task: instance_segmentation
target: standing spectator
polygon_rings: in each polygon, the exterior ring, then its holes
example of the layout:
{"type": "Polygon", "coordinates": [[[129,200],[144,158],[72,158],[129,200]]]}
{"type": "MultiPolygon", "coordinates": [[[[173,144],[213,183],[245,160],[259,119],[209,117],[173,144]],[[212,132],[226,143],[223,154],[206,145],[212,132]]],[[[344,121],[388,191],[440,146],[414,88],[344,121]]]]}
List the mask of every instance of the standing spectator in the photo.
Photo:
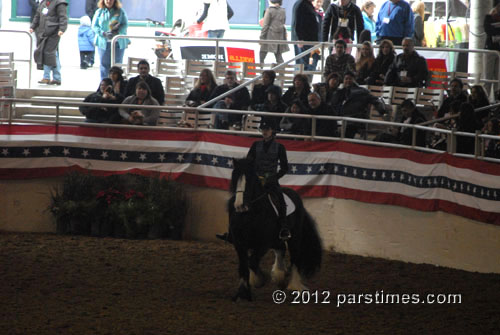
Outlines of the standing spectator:
{"type": "Polygon", "coordinates": [[[394,45],[401,45],[404,38],[407,37],[413,38],[414,22],[414,17],[410,6],[405,0],[388,0],[381,6],[376,23],[376,28],[377,40],[390,39],[394,45]]]}
{"type": "Polygon", "coordinates": [[[349,71],[354,72],[355,70],[355,60],[353,56],[346,53],[347,43],[343,40],[337,40],[335,43],[335,54],[329,55],[326,60],[323,74],[324,78],[328,78],[331,73],[338,73],[341,78],[343,78],[345,72],[349,71]]]}
{"type": "MultiPolygon", "coordinates": [[[[281,8],[282,0],[269,0],[269,8],[266,10],[263,21],[263,25],[260,36],[260,40],[287,40],[287,33],[285,25],[286,17],[285,9],[281,8]]],[[[277,63],[283,63],[283,59],[282,54],[290,50],[287,44],[261,44],[260,49],[260,62],[264,64],[267,53],[270,52],[274,53],[275,57],[277,63]]]]}
{"type": "Polygon", "coordinates": [[[394,62],[390,67],[385,80],[385,85],[407,87],[424,87],[428,76],[428,72],[427,61],[414,50],[414,40],[408,37],[404,39],[402,44],[403,52],[396,57],[394,62]]]}
{"type": "Polygon", "coordinates": [[[368,78],[372,71],[375,60],[373,49],[371,43],[366,41],[362,43],[361,51],[359,58],[356,63],[356,71],[357,75],[356,78],[356,82],[360,85],[366,84],[366,79],[368,78]]]}
{"type": "Polygon", "coordinates": [[[39,83],[44,84],[61,85],[61,67],[59,59],[58,45],[61,37],[67,29],[68,20],[67,13],[67,3],[63,0],[43,0],[39,5],[35,16],[31,25],[30,32],[36,31],[37,41],[37,48],[34,54],[34,58],[38,68],[44,70],[43,78],[39,83]],[[49,79],[52,71],[52,80],[49,79]]]}
{"type": "MultiPolygon", "coordinates": [[[[486,38],[485,49],[491,50],[500,51],[500,2],[498,2],[486,16],[485,14],[484,23],[484,30],[486,34],[486,38]]],[[[496,79],[499,64],[498,63],[498,57],[495,55],[488,55],[486,64],[485,69],[486,79],[496,79]]]]}
{"type": "MultiPolygon", "coordinates": [[[[119,123],[121,119],[117,108],[100,107],[90,106],[80,106],[79,109],[82,114],[86,117],[86,122],[95,123],[119,123]]],[[[121,104],[123,100],[123,96],[117,95],[113,92],[112,81],[110,78],[106,78],[101,81],[100,86],[98,91],[91,94],[85,98],[83,102],[98,103],[121,104]]]]}
{"type": "Polygon", "coordinates": [[[414,32],[413,36],[416,46],[426,46],[425,36],[424,31],[425,6],[423,1],[417,1],[412,4],[412,9],[414,16],[414,32]]]}
{"type": "MultiPolygon", "coordinates": [[[[100,71],[101,79],[106,78],[108,75],[111,64],[111,39],[118,34],[123,35],[127,35],[128,21],[127,13],[123,9],[120,0],[99,0],[98,5],[98,9],[94,16],[92,23],[92,27],[97,36],[96,41],[100,59],[100,71]]],[[[130,42],[129,39],[121,38],[115,43],[115,63],[122,63],[125,49],[130,42]]]]}
{"type": "Polygon", "coordinates": [[[361,8],[364,24],[364,29],[370,31],[371,35],[371,40],[373,43],[376,39],[376,23],[374,19],[373,18],[374,11],[376,6],[374,2],[369,0],[364,3],[361,8]]]}
{"type": "Polygon", "coordinates": [[[97,6],[98,0],[86,0],[85,11],[86,13],[90,18],[92,20],[95,13],[97,9],[97,6]]]}
{"type": "MultiPolygon", "coordinates": [[[[39,0],[29,0],[29,3],[31,7],[31,10],[30,23],[32,23],[37,11],[37,9],[41,1],[39,0]]],[[[1,20],[1,14],[0,16],[0,22],[1,20]]]]}
{"type": "Polygon", "coordinates": [[[293,100],[297,99],[301,100],[305,104],[307,104],[307,99],[308,95],[311,91],[309,82],[307,76],[302,74],[295,74],[293,81],[293,86],[288,89],[283,96],[283,102],[288,106],[290,106],[293,100]]]}
{"type": "Polygon", "coordinates": [[[267,99],[267,94],[266,92],[269,87],[273,85],[276,77],[275,71],[271,70],[266,70],[262,72],[262,82],[255,85],[252,91],[251,101],[250,105],[251,109],[255,110],[256,105],[264,104],[267,99]]]}
{"type": "Polygon", "coordinates": [[[325,42],[331,41],[335,38],[334,35],[339,27],[348,28],[353,36],[356,30],[356,40],[359,41],[360,34],[364,29],[364,23],[360,8],[349,0],[340,0],[340,6],[332,3],[328,8],[325,14],[322,27],[322,37],[325,42]]]}
{"type": "MultiPolygon", "coordinates": [[[[324,12],[322,7],[323,3],[323,0],[313,0],[313,6],[315,10],[318,23],[318,41],[322,41],[322,28],[321,30],[324,14],[324,12]]],[[[310,65],[311,63],[310,69],[311,71],[315,71],[317,67],[317,65],[321,58],[321,49],[315,49],[311,54],[312,62],[310,59],[310,65]]],[[[312,77],[311,75],[311,79],[312,81],[312,77]]]]}
{"type": "Polygon", "coordinates": [[[162,83],[160,79],[154,77],[149,74],[150,68],[149,63],[144,59],[139,61],[137,66],[138,68],[139,75],[130,79],[128,82],[125,95],[127,96],[133,95],[136,90],[136,86],[138,82],[143,81],[148,84],[148,89],[159,104],[163,105],[165,99],[165,95],[162,83]]]}
{"type": "Polygon", "coordinates": [[[199,77],[193,88],[186,99],[186,105],[192,107],[196,107],[210,100],[211,95],[217,86],[213,73],[210,69],[203,69],[200,73],[199,77]]]}
{"type": "MultiPolygon", "coordinates": [[[[159,109],[142,109],[132,110],[129,108],[120,108],[119,113],[122,118],[122,122],[124,123],[136,125],[144,125],[155,126],[159,117],[159,109]]],[[[137,84],[133,95],[129,96],[123,100],[122,104],[139,105],[159,105],[158,101],[152,96],[151,91],[147,83],[143,81],[137,82],[137,84]]]]}
{"type": "MultiPolygon", "coordinates": [[[[312,0],[298,0],[294,3],[293,10],[291,27],[292,31],[292,41],[314,42],[318,41],[320,27],[314,6],[312,4],[312,0]]],[[[313,68],[309,63],[310,55],[309,53],[302,58],[296,61],[297,64],[304,64],[304,70],[309,71],[313,68]]],[[[312,44],[294,44],[295,56],[306,50],[311,48],[312,44]]]]}
{"type": "Polygon", "coordinates": [[[91,19],[87,16],[82,16],[80,20],[80,26],[78,32],[78,42],[80,54],[80,69],[86,69],[93,66],[95,49],[94,42],[95,34],[91,27],[91,19]]]}
{"type": "Polygon", "coordinates": [[[366,81],[367,85],[378,85],[380,86],[384,84],[386,74],[390,67],[394,61],[396,55],[392,41],[388,40],[383,40],[380,44],[379,48],[379,52],[376,58],[373,66],[372,71],[366,81]]]}
{"type": "Polygon", "coordinates": [[[223,38],[226,30],[229,30],[229,24],[228,20],[232,17],[234,13],[232,9],[229,5],[226,0],[204,0],[204,9],[201,17],[197,20],[197,24],[204,23],[203,29],[207,31],[208,35],[206,36],[209,38],[223,38]]]}

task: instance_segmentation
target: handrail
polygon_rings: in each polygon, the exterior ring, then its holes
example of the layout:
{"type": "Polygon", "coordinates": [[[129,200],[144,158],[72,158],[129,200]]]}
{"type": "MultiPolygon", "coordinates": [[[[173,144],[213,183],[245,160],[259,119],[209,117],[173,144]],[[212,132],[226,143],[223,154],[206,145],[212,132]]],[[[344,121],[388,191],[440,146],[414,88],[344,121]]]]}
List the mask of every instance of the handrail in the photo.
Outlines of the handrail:
{"type": "Polygon", "coordinates": [[[29,82],[28,87],[31,88],[32,69],[33,57],[33,36],[28,31],[12,30],[8,30],[0,29],[0,33],[4,32],[11,33],[21,33],[26,34],[29,36],[30,40],[30,51],[29,55],[30,55],[28,60],[19,59],[19,60],[14,59],[14,61],[23,62],[28,62],[29,64],[29,82]]]}

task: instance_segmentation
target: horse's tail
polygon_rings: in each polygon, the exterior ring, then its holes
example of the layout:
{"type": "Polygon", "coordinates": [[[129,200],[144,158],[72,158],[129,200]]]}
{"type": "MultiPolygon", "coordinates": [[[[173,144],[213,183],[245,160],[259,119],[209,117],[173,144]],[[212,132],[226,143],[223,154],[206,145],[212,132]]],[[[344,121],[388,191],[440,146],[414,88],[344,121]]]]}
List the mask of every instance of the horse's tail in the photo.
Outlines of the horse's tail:
{"type": "Polygon", "coordinates": [[[302,225],[301,247],[300,250],[298,264],[299,271],[305,278],[310,277],[316,273],[320,269],[322,258],[322,243],[318,233],[315,221],[304,207],[304,215],[302,225]]]}

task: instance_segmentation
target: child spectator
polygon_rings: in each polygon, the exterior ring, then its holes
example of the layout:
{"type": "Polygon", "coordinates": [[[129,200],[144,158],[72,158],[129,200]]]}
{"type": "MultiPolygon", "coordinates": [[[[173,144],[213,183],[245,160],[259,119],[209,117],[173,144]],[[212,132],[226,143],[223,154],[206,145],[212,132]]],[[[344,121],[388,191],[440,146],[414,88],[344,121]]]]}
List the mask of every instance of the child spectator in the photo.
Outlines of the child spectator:
{"type": "Polygon", "coordinates": [[[91,27],[91,19],[87,16],[82,16],[80,19],[80,26],[78,32],[78,42],[80,53],[80,69],[86,69],[93,66],[94,62],[95,48],[94,42],[95,38],[95,34],[91,27]]]}

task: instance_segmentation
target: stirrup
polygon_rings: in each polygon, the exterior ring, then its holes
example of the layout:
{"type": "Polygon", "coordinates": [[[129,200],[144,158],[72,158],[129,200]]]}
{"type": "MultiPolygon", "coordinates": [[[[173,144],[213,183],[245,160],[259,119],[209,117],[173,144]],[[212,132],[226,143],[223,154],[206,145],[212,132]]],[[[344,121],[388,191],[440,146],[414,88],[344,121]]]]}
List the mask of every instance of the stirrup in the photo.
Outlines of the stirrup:
{"type": "Polygon", "coordinates": [[[289,229],[287,228],[283,228],[280,230],[279,237],[280,239],[284,241],[286,241],[290,239],[291,237],[291,233],[289,229]]]}

